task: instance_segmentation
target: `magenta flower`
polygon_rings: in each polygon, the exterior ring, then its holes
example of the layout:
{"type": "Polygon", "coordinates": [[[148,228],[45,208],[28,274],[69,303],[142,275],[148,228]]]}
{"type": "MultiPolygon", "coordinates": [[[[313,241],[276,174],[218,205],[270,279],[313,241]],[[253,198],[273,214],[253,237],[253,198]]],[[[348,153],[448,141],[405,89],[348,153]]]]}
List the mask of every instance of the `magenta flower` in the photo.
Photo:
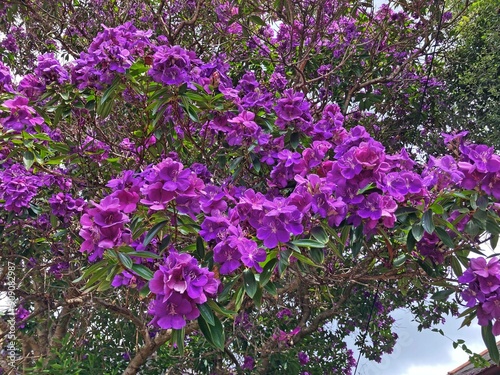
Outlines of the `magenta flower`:
{"type": "Polygon", "coordinates": [[[270,249],[276,247],[280,243],[284,243],[290,241],[290,234],[288,230],[286,230],[284,223],[280,220],[274,217],[264,217],[261,227],[257,229],[257,238],[264,241],[263,242],[265,246],[270,249]]]}
{"type": "Polygon", "coordinates": [[[486,278],[490,276],[494,276],[500,274],[500,264],[498,258],[492,257],[487,264],[485,258],[476,258],[470,260],[470,267],[473,273],[479,276],[486,278]]]}
{"type": "Polygon", "coordinates": [[[180,293],[173,292],[167,300],[165,300],[158,296],[151,304],[148,313],[155,316],[149,323],[163,329],[182,329],[186,324],[186,320],[192,320],[197,318],[200,314],[198,309],[193,301],[188,299],[180,293]]]}
{"type": "Polygon", "coordinates": [[[149,283],[150,291],[155,294],[156,298],[150,306],[149,313],[154,316],[152,324],[164,329],[172,328],[179,329],[186,325],[186,320],[191,320],[199,317],[199,311],[196,304],[202,304],[206,302],[208,297],[215,297],[220,283],[208,269],[199,267],[197,260],[187,253],[178,253],[172,248],[164,264],[158,269],[149,283]]]}

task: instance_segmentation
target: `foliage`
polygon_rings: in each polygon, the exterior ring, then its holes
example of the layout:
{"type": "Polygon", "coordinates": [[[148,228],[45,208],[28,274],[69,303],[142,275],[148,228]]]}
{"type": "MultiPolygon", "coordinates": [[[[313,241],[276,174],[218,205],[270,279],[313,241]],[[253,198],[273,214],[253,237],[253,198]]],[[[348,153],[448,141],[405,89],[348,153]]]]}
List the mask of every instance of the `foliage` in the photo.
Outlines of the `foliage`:
{"type": "MultiPolygon", "coordinates": [[[[327,372],[350,373],[357,364],[344,339],[353,334],[357,349],[368,359],[378,361],[396,345],[391,312],[402,307],[410,308],[421,328],[430,328],[446,314],[458,315],[459,304],[467,304],[464,324],[470,324],[477,315],[487,344],[498,331],[498,302],[500,267],[481,268],[484,260],[468,259],[481,253],[479,244],[487,240],[495,247],[499,236],[500,158],[491,147],[470,143],[463,133],[443,134],[445,155],[428,155],[415,138],[419,121],[402,123],[403,137],[394,137],[394,123],[418,108],[429,81],[424,58],[434,46],[435,26],[444,30],[455,21],[437,3],[427,6],[402,2],[398,11],[387,5],[375,10],[370,4],[321,0],[297,2],[140,2],[83,2],[9,1],[3,4],[4,55],[0,70],[2,104],[0,135],[0,242],[6,266],[0,278],[7,287],[10,277],[16,281],[16,341],[19,350],[14,366],[24,373],[108,374],[257,373],[321,374],[327,372]]],[[[9,330],[7,321],[0,321],[4,337],[9,330]]],[[[1,366],[13,368],[6,357],[1,366]]]]}

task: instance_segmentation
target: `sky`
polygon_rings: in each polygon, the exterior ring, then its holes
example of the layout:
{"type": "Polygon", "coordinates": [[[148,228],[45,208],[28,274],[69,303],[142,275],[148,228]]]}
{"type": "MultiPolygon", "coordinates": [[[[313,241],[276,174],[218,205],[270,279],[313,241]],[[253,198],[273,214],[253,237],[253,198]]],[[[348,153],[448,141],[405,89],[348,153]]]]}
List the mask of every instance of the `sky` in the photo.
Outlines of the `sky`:
{"type": "Polygon", "coordinates": [[[406,310],[398,310],[393,315],[396,321],[394,325],[394,331],[398,334],[399,338],[392,354],[384,356],[380,364],[361,359],[358,366],[357,375],[445,375],[450,371],[468,361],[468,355],[461,348],[453,349],[453,340],[463,339],[468,348],[474,352],[481,353],[485,348],[481,335],[480,327],[475,320],[470,327],[465,327],[459,330],[462,320],[454,317],[447,317],[446,324],[434,327],[442,329],[447,337],[430,330],[417,331],[418,323],[411,321],[412,315],[406,310]]]}

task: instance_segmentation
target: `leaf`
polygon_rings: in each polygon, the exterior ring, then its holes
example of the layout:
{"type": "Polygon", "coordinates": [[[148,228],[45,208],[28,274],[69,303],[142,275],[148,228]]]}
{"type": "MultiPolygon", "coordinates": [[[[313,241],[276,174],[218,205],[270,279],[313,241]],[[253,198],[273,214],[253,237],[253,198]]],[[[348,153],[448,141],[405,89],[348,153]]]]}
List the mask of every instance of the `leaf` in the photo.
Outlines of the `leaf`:
{"type": "Polygon", "coordinates": [[[451,259],[451,266],[453,271],[457,277],[460,277],[463,273],[463,272],[460,261],[456,258],[458,257],[453,256],[451,259]]]}
{"type": "Polygon", "coordinates": [[[131,258],[126,254],[119,252],[117,252],[117,256],[120,262],[125,268],[130,269],[132,268],[133,264],[133,262],[131,258]]]}
{"type": "Polygon", "coordinates": [[[322,249],[312,248],[310,250],[310,255],[312,260],[317,264],[322,264],[324,261],[324,252],[322,249]]]}
{"type": "Polygon", "coordinates": [[[497,346],[495,337],[492,332],[492,325],[491,320],[488,325],[489,326],[482,326],[481,329],[483,340],[488,350],[491,359],[496,365],[500,364],[500,354],[497,346]]]}
{"type": "Polygon", "coordinates": [[[318,265],[308,258],[300,253],[295,251],[293,251],[292,254],[296,259],[305,264],[312,266],[317,267],[318,265]]]}
{"type": "Polygon", "coordinates": [[[432,234],[434,231],[435,227],[433,221],[433,214],[431,210],[427,210],[423,215],[422,220],[422,226],[427,233],[432,234]]]}
{"type": "Polygon", "coordinates": [[[264,20],[263,20],[259,17],[255,15],[252,15],[249,17],[250,21],[251,21],[261,26],[266,26],[266,24],[264,20]]]}
{"type": "Polygon", "coordinates": [[[295,132],[291,134],[290,139],[290,143],[293,149],[295,149],[299,146],[300,142],[300,137],[299,133],[295,132]]]}
{"type": "Polygon", "coordinates": [[[455,247],[455,245],[453,241],[447,232],[443,229],[439,227],[437,227],[436,226],[435,231],[437,235],[444,244],[445,245],[449,248],[451,249],[455,247]]]}
{"type": "Polygon", "coordinates": [[[196,240],[196,253],[198,257],[200,260],[204,258],[205,256],[205,248],[203,240],[199,235],[196,240]]]}
{"type": "Polygon", "coordinates": [[[212,335],[215,346],[222,351],[224,350],[225,346],[225,335],[223,327],[219,319],[215,316],[214,317],[215,324],[214,327],[210,330],[212,331],[212,335]]]}
{"type": "Polygon", "coordinates": [[[396,268],[401,266],[405,263],[407,258],[406,255],[407,254],[403,254],[394,259],[393,264],[396,268]]]}
{"type": "Polygon", "coordinates": [[[201,316],[203,316],[204,319],[209,325],[214,326],[215,324],[214,315],[212,310],[208,305],[208,303],[205,303],[201,305],[198,305],[198,309],[199,309],[201,316]]]}
{"type": "Polygon", "coordinates": [[[416,240],[413,234],[413,228],[412,230],[408,232],[406,244],[407,248],[407,250],[411,252],[412,251],[414,250],[416,242],[416,240]]]}
{"type": "Polygon", "coordinates": [[[225,336],[223,328],[221,323],[219,319],[214,315],[214,325],[208,325],[202,315],[198,318],[198,322],[200,329],[205,337],[209,343],[219,350],[223,351],[225,346],[225,336]]]}
{"type": "Polygon", "coordinates": [[[148,281],[152,279],[154,275],[152,271],[148,268],[141,264],[133,264],[131,268],[133,272],[137,274],[139,276],[148,281]]]}
{"type": "Polygon", "coordinates": [[[499,235],[497,234],[493,235],[492,235],[490,239],[490,246],[495,250],[498,244],[499,239],[499,235]]]}
{"type": "Polygon", "coordinates": [[[446,301],[450,295],[454,293],[456,291],[453,289],[444,289],[446,290],[442,290],[435,293],[431,296],[432,299],[438,301],[446,301]]]}
{"type": "Polygon", "coordinates": [[[289,264],[289,259],[292,251],[290,249],[286,249],[286,250],[280,252],[279,256],[278,265],[278,271],[280,275],[283,274],[283,273],[288,266],[289,264]]]}
{"type": "MultiPolygon", "coordinates": [[[[112,84],[104,93],[100,101],[99,100],[99,104],[97,112],[100,115],[102,115],[101,110],[103,106],[114,93],[119,86],[120,84],[120,77],[118,76],[117,75],[112,84]]],[[[107,115],[102,116],[106,117],[107,115]]]]}
{"type": "Polygon", "coordinates": [[[295,240],[290,243],[299,247],[305,247],[320,248],[324,248],[325,246],[325,244],[314,240],[308,239],[304,239],[300,240],[295,240]]]}
{"type": "Polygon", "coordinates": [[[27,171],[28,170],[33,166],[35,159],[34,154],[30,151],[28,150],[24,152],[23,157],[23,163],[27,171]]]}
{"type": "Polygon", "coordinates": [[[419,223],[417,223],[413,225],[411,231],[412,234],[414,239],[418,242],[419,241],[423,238],[424,233],[424,229],[422,225],[419,223]]]}
{"type": "Polygon", "coordinates": [[[250,298],[253,298],[257,290],[258,285],[255,279],[255,277],[252,271],[248,270],[247,270],[243,272],[244,287],[246,292],[250,298]]]}
{"type": "Polygon", "coordinates": [[[180,329],[173,329],[172,332],[172,341],[177,347],[181,356],[184,354],[184,345],[185,333],[185,329],[184,327],[180,329]]]}
{"type": "Polygon", "coordinates": [[[164,220],[160,222],[153,226],[146,236],[143,242],[143,246],[147,246],[152,240],[155,236],[168,222],[168,220],[164,220]]]}
{"type": "Polygon", "coordinates": [[[323,228],[319,226],[315,226],[317,227],[312,228],[311,233],[312,236],[318,241],[323,244],[326,244],[329,240],[329,238],[327,234],[323,228]]]}
{"type": "Polygon", "coordinates": [[[235,311],[229,310],[221,306],[214,301],[210,299],[207,302],[207,303],[212,309],[214,311],[222,315],[226,316],[230,318],[234,318],[234,316],[238,313],[235,311]]]}
{"type": "Polygon", "coordinates": [[[134,251],[130,252],[126,252],[127,255],[130,256],[141,258],[154,259],[160,259],[162,258],[158,255],[154,253],[147,251],[141,251],[135,252],[137,251],[134,251]]]}
{"type": "Polygon", "coordinates": [[[269,261],[268,261],[264,267],[262,272],[259,276],[259,282],[261,286],[265,286],[268,282],[273,272],[278,261],[278,259],[274,258],[269,261]]]}
{"type": "Polygon", "coordinates": [[[489,217],[486,221],[486,225],[485,226],[487,231],[494,235],[500,235],[500,227],[498,223],[493,218],[489,217]]]}
{"type": "Polygon", "coordinates": [[[370,183],[368,184],[362,188],[360,188],[357,192],[358,195],[360,195],[367,191],[368,191],[375,187],[376,186],[372,183],[370,183]]]}

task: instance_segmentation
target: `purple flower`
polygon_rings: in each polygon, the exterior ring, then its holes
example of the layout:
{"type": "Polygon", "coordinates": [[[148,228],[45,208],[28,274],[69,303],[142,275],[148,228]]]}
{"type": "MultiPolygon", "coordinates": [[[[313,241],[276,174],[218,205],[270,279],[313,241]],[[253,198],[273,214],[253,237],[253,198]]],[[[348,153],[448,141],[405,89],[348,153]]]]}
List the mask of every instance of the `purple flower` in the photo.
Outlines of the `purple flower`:
{"type": "Polygon", "coordinates": [[[28,99],[20,96],[18,96],[13,99],[6,100],[2,105],[8,109],[10,109],[10,114],[8,117],[0,119],[0,122],[5,128],[20,131],[24,130],[30,133],[34,131],[35,126],[43,124],[44,120],[40,117],[32,107],[28,106],[28,99]]]}
{"type": "Polygon", "coordinates": [[[268,248],[271,249],[275,247],[280,243],[284,243],[290,241],[290,233],[285,227],[284,223],[280,220],[274,217],[265,217],[262,222],[262,226],[257,229],[257,238],[263,241],[264,245],[268,248]]]}
{"type": "Polygon", "coordinates": [[[43,79],[47,85],[56,82],[62,84],[69,80],[69,76],[67,71],[61,66],[58,60],[56,60],[53,53],[46,53],[38,56],[38,64],[34,71],[37,77],[39,77],[43,79]]]}
{"type": "Polygon", "coordinates": [[[186,324],[186,320],[191,320],[195,319],[200,315],[199,311],[194,302],[178,292],[173,292],[166,301],[160,296],[153,300],[149,308],[148,313],[155,316],[149,323],[163,329],[182,329],[186,324]]]}
{"type": "Polygon", "coordinates": [[[253,370],[255,366],[255,362],[253,357],[247,356],[244,357],[244,362],[241,368],[245,370],[253,370]]]}
{"type": "Polygon", "coordinates": [[[197,260],[187,253],[178,253],[172,248],[164,264],[160,266],[150,281],[149,285],[151,292],[155,294],[156,298],[150,306],[149,313],[154,316],[151,323],[161,328],[166,329],[170,328],[179,329],[186,325],[186,320],[191,320],[199,317],[199,311],[196,304],[202,304],[206,302],[208,297],[215,297],[220,283],[208,269],[199,267],[197,260]]]}
{"type": "Polygon", "coordinates": [[[298,355],[299,363],[303,366],[307,364],[310,360],[308,355],[302,351],[298,353],[298,355]]]}
{"type": "Polygon", "coordinates": [[[381,218],[382,214],[382,201],[381,196],[377,193],[371,193],[366,197],[360,205],[358,211],[357,209],[357,214],[362,218],[368,218],[372,220],[377,220],[381,218]]]}
{"type": "Polygon", "coordinates": [[[192,79],[192,69],[200,63],[193,52],[187,51],[177,45],[171,47],[165,45],[157,47],[153,57],[153,65],[148,74],[152,77],[154,81],[168,85],[179,85],[183,83],[189,83],[192,79]]]}
{"type": "Polygon", "coordinates": [[[244,265],[250,268],[253,267],[258,273],[262,272],[262,268],[258,263],[265,261],[267,255],[264,249],[258,247],[254,241],[246,239],[242,239],[239,247],[242,254],[241,259],[244,265]]]}
{"type": "Polygon", "coordinates": [[[497,276],[500,272],[500,264],[498,258],[492,257],[487,264],[485,258],[475,258],[470,260],[470,267],[473,273],[479,276],[486,278],[490,276],[497,276]]]}

